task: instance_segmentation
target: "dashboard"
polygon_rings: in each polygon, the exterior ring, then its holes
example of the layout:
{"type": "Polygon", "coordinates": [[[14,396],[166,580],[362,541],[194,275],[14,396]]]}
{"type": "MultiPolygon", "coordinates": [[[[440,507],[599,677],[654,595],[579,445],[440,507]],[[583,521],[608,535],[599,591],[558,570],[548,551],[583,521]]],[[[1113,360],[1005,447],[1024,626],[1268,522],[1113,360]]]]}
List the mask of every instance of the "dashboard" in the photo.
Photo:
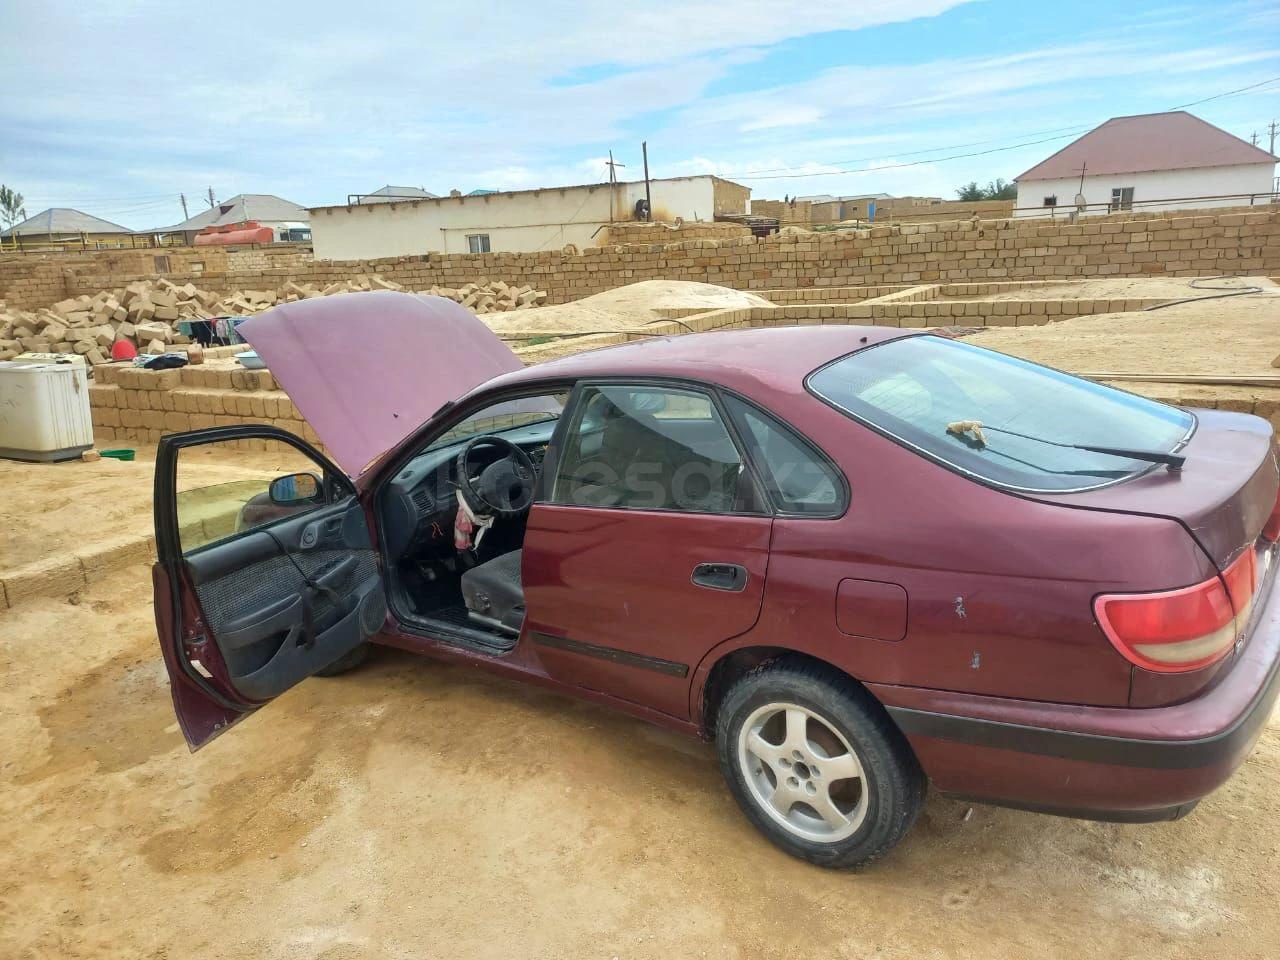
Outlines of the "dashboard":
{"type": "MultiPolygon", "coordinates": [[[[467,437],[454,443],[426,450],[406,464],[387,486],[382,504],[384,541],[389,562],[398,561],[410,553],[445,554],[453,552],[453,526],[457,509],[456,484],[456,459],[463,448],[473,437],[467,437]]],[[[494,432],[489,435],[501,436],[522,448],[529,456],[540,475],[548,444],[557,424],[557,420],[548,420],[494,432]]]]}

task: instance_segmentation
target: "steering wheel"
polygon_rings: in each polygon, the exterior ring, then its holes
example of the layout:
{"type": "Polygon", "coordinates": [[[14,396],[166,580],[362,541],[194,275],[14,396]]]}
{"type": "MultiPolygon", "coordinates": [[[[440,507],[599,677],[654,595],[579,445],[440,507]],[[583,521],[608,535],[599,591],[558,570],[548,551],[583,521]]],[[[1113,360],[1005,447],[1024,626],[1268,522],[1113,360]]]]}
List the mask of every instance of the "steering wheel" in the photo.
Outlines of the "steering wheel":
{"type": "Polygon", "coordinates": [[[515,517],[528,510],[533,502],[537,477],[537,471],[529,456],[517,445],[499,436],[483,435],[469,441],[459,454],[456,463],[457,480],[469,503],[478,508],[488,509],[496,517],[515,517]],[[473,474],[471,464],[474,452],[485,447],[503,450],[503,455],[480,470],[479,474],[473,474]]]}

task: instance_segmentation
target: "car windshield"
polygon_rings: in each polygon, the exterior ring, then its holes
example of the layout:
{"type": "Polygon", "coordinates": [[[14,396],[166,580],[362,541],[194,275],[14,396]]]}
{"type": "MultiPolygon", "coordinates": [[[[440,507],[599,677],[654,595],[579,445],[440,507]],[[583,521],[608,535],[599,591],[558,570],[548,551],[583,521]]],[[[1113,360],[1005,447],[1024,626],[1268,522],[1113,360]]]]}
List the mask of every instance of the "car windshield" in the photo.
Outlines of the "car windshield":
{"type": "Polygon", "coordinates": [[[845,412],[900,439],[929,456],[993,483],[1024,490],[1055,491],[1088,489],[1123,479],[1153,468],[1149,461],[1061,446],[1071,444],[1138,451],[1171,452],[1188,437],[1195,419],[1185,411],[1006,355],[942,337],[927,335],[899,339],[847,356],[814,372],[807,380],[811,391],[845,412]],[[955,429],[961,421],[977,421],[987,428],[980,443],[971,430],[955,429]]]}
{"type": "Polygon", "coordinates": [[[430,444],[427,450],[449,446],[476,436],[501,433],[514,428],[556,419],[561,415],[567,398],[567,392],[504,401],[484,408],[457,424],[430,444]]]}

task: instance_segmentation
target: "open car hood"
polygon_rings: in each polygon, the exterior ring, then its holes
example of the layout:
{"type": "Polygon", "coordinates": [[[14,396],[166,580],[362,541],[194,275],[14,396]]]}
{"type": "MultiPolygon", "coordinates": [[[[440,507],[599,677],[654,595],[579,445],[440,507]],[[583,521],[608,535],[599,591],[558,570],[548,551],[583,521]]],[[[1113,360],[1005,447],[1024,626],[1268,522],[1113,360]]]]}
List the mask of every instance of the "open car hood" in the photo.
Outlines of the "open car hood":
{"type": "Polygon", "coordinates": [[[442,406],[495,376],[522,368],[522,362],[480,319],[454,301],[432,296],[382,291],[329,296],[283,304],[246,321],[236,329],[251,345],[318,435],[330,456],[353,479],[379,455],[401,442],[442,406]]]}

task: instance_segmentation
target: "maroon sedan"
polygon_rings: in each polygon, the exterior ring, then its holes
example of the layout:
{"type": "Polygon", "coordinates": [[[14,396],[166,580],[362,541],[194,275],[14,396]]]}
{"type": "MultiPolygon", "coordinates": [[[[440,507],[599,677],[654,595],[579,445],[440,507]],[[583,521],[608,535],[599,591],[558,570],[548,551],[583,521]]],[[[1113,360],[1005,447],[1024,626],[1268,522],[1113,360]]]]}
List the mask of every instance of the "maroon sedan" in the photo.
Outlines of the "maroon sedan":
{"type": "Polygon", "coordinates": [[[240,327],[316,431],[331,458],[275,426],[215,428],[165,437],[157,460],[155,611],[178,720],[193,750],[309,675],[338,673],[359,663],[372,641],[457,661],[572,693],[715,742],[727,784],[749,819],[783,850],[825,866],[861,865],[887,852],[913,824],[929,781],[942,793],[1054,813],[1133,822],[1177,818],[1228,778],[1252,748],[1277,696],[1280,605],[1271,601],[1280,517],[1271,426],[1252,415],[1179,409],[921,330],[822,326],[658,338],[526,368],[474,315],[443,299],[377,292],[282,305],[240,327]],[[200,488],[182,477],[206,446],[230,443],[262,479],[200,488]]]}

